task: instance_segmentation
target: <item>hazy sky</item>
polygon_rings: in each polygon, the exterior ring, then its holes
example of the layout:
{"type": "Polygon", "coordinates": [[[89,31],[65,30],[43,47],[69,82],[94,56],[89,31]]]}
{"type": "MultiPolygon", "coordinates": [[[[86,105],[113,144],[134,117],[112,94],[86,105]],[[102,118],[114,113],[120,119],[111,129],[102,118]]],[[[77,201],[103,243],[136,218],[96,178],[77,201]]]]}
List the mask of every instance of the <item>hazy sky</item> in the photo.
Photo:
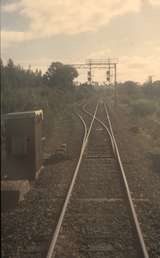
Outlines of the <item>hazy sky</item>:
{"type": "MultiPolygon", "coordinates": [[[[119,59],[118,72],[118,81],[130,80],[145,81],[149,75],[153,75],[153,80],[160,79],[160,0],[2,0],[1,17],[1,42],[2,58],[4,62],[10,57],[17,63],[27,68],[29,64],[33,68],[37,67],[45,71],[52,61],[60,61],[66,63],[84,63],[87,58],[99,58],[116,57],[119,59]]],[[[87,75],[83,72],[83,77],[87,75]]],[[[94,78],[96,81],[96,73],[94,78]]]]}

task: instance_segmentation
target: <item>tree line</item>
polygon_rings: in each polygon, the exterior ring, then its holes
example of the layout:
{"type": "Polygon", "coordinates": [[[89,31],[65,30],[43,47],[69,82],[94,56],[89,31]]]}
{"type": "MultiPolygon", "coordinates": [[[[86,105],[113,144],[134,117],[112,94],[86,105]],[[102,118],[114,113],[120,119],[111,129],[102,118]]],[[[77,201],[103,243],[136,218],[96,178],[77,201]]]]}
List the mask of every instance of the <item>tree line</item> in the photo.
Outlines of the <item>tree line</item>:
{"type": "Polygon", "coordinates": [[[118,83],[118,90],[120,93],[124,93],[130,95],[138,94],[142,93],[146,95],[146,97],[160,97],[160,80],[157,80],[153,82],[147,81],[141,84],[138,83],[133,81],[126,81],[123,83],[118,83]]]}
{"type": "MultiPolygon", "coordinates": [[[[25,69],[19,65],[15,65],[12,59],[9,59],[6,65],[3,64],[2,59],[0,63],[1,75],[1,113],[5,113],[19,111],[24,111],[26,110],[43,108],[45,110],[49,110],[49,107],[52,111],[56,111],[60,109],[63,109],[65,105],[84,98],[88,98],[89,94],[94,94],[94,88],[86,84],[81,85],[81,87],[74,87],[74,80],[78,75],[77,70],[73,67],[69,65],[65,65],[60,62],[52,62],[44,74],[39,70],[32,71],[31,68],[25,69]]],[[[127,81],[123,83],[118,83],[118,92],[123,94],[124,93],[129,95],[136,94],[141,92],[149,97],[160,97],[160,81],[157,80],[152,83],[150,82],[146,82],[140,85],[133,81],[127,81]]]]}
{"type": "Polygon", "coordinates": [[[44,85],[58,88],[66,90],[68,88],[72,88],[73,86],[73,81],[78,75],[78,74],[77,70],[73,67],[69,65],[65,65],[59,62],[52,62],[45,74],[43,76],[41,70],[36,69],[35,73],[31,68],[25,69],[19,65],[15,65],[11,58],[9,59],[6,65],[3,65],[2,59],[0,64],[1,72],[1,84],[3,88],[10,87],[11,84],[13,88],[14,87],[32,87],[44,85]]]}
{"type": "Polygon", "coordinates": [[[40,109],[44,109],[46,120],[49,117],[55,117],[58,112],[61,112],[66,109],[66,106],[71,104],[83,98],[88,98],[94,91],[92,87],[88,87],[88,85],[83,85],[77,89],[74,85],[74,80],[78,75],[77,70],[73,67],[69,65],[65,65],[60,62],[52,62],[44,74],[39,70],[32,71],[30,67],[26,69],[19,65],[15,65],[12,59],[9,59],[5,66],[1,60],[0,64],[1,74],[1,114],[12,112],[17,112],[40,109]]]}

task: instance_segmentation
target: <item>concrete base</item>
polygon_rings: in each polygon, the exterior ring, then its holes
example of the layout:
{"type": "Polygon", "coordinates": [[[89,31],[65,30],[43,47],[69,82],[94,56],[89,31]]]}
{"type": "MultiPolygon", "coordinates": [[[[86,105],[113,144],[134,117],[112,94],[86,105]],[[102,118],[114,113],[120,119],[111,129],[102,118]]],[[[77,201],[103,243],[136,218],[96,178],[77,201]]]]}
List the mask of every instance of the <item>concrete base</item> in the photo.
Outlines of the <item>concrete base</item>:
{"type": "Polygon", "coordinates": [[[14,208],[18,205],[19,202],[24,200],[24,197],[27,192],[29,192],[30,188],[30,184],[28,180],[14,180],[16,181],[10,180],[2,180],[1,185],[1,205],[2,211],[5,211],[14,208]]]}

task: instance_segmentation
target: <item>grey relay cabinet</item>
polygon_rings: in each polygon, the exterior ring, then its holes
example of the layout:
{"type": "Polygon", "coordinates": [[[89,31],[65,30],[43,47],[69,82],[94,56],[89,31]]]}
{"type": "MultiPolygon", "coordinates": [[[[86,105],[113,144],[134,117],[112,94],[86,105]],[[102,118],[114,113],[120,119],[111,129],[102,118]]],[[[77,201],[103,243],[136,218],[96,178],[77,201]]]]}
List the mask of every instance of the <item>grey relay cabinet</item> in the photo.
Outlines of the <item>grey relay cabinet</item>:
{"type": "Polygon", "coordinates": [[[42,165],[42,132],[43,110],[38,110],[36,111],[20,112],[12,113],[8,113],[5,118],[6,134],[6,173],[9,179],[23,179],[34,180],[37,176],[41,169],[42,165]]]}

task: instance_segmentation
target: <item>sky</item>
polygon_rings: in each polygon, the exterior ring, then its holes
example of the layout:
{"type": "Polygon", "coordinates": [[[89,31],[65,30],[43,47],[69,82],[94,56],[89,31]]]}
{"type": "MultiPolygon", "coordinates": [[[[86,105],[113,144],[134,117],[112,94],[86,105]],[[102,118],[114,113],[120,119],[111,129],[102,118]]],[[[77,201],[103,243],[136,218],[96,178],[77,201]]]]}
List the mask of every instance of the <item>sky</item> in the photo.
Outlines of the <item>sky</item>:
{"type": "MultiPolygon", "coordinates": [[[[160,80],[160,0],[44,0],[1,0],[2,4],[1,11],[1,54],[3,62],[6,63],[9,58],[12,58],[15,64],[19,64],[26,68],[30,65],[32,69],[38,68],[45,72],[50,64],[55,61],[59,61],[66,64],[81,63],[85,63],[88,58],[118,58],[117,81],[134,80],[138,82],[143,82],[147,80],[148,76],[153,76],[153,80],[160,80]]],[[[94,71],[94,80],[104,81],[106,71],[94,71]]],[[[87,80],[87,75],[85,70],[81,70],[79,80],[87,80]]]]}

